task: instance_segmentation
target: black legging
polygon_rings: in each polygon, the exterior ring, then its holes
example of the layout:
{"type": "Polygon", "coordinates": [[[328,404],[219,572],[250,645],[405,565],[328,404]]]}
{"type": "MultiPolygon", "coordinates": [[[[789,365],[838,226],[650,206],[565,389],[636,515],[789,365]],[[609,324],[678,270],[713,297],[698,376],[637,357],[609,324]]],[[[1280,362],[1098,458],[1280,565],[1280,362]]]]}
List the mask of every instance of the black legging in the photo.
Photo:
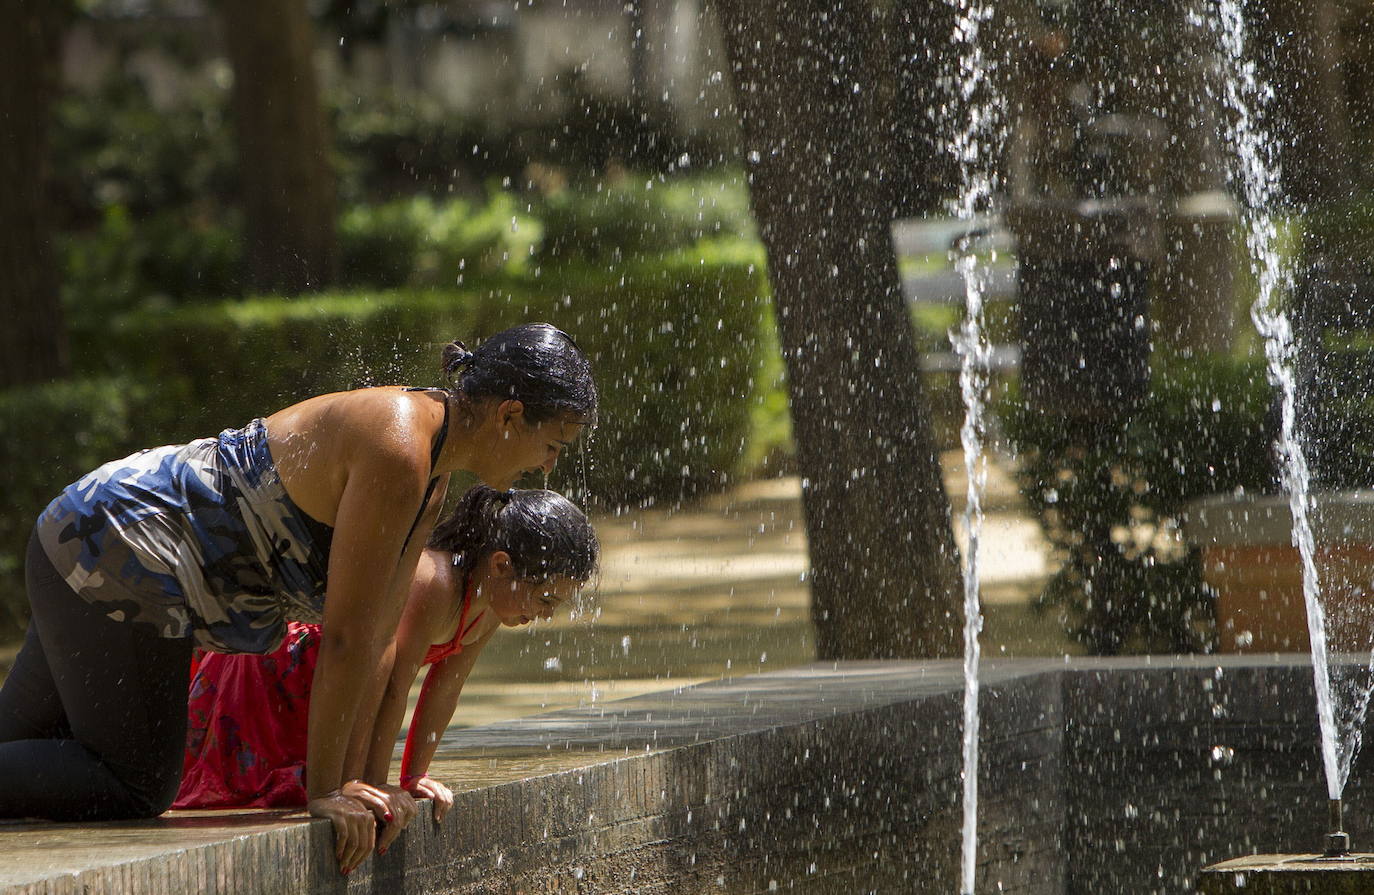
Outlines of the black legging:
{"type": "Polygon", "coordinates": [[[170,807],[180,783],[186,733],[191,640],[159,637],[151,626],[117,622],[73,592],[34,537],[30,541],[25,568],[32,616],[24,643],[0,692],[0,817],[38,817],[56,820],[79,820],[154,817],[170,807]]]}

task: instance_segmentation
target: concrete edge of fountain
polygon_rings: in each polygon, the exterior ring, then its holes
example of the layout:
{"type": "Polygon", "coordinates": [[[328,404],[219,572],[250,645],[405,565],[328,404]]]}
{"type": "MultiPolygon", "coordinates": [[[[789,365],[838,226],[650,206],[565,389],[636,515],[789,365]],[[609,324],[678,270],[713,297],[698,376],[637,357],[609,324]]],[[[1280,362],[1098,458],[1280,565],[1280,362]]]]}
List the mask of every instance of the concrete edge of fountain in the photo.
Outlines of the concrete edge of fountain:
{"type": "MultiPolygon", "coordinates": [[[[813,664],[452,732],[442,743],[434,770],[455,788],[455,813],[439,827],[424,814],[385,857],[372,859],[347,880],[334,870],[328,824],[277,812],[175,812],[154,821],[78,825],[0,824],[0,891],[7,895],[91,892],[325,892],[385,889],[389,892],[588,891],[608,892],[763,891],[781,878],[831,892],[879,878],[910,888],[915,867],[928,880],[948,879],[957,864],[959,732],[962,669],[958,660],[813,664]]],[[[989,660],[982,670],[987,811],[980,827],[990,839],[980,864],[1001,881],[1027,880],[1025,891],[1070,873],[1062,853],[1077,835],[1064,826],[1075,772],[1064,767],[1066,744],[1091,751],[1110,740],[1109,719],[1126,688],[1148,686],[1171,705],[1159,724],[1186,722],[1205,708],[1202,682],[1225,676],[1280,674],[1285,688],[1310,676],[1305,656],[989,660]]],[[[1124,724],[1142,723],[1143,741],[1160,740],[1145,711],[1135,710],[1124,724]]],[[[1262,715],[1266,699],[1237,699],[1262,715]]],[[[1264,724],[1293,721],[1271,711],[1264,724]]]]}
{"type": "MultiPolygon", "coordinates": [[[[435,759],[435,775],[451,784],[455,792],[455,815],[479,816],[505,788],[628,761],[690,743],[724,739],[777,724],[781,716],[801,715],[809,718],[864,708],[874,688],[851,690],[838,685],[836,666],[826,665],[819,674],[803,668],[718,681],[457,731],[446,736],[435,759]],[[808,701],[793,700],[802,681],[808,701]]],[[[0,822],[0,889],[1,893],[159,891],[331,891],[359,881],[343,881],[330,865],[328,824],[287,810],[172,811],[157,820],[80,824],[0,822]]],[[[943,662],[916,671],[933,692],[949,690],[960,677],[957,662],[943,662]]],[[[440,839],[455,832],[455,818],[436,826],[425,813],[403,838],[440,839]]],[[[854,666],[842,676],[872,682],[893,679],[893,668],[880,662],[854,666]]],[[[386,858],[369,860],[355,877],[366,878],[382,868],[394,874],[401,841],[386,858]]]]}
{"type": "Polygon", "coordinates": [[[1228,895],[1239,892],[1249,895],[1294,895],[1364,895],[1369,892],[1374,874],[1374,854],[1353,854],[1338,858],[1327,858],[1310,854],[1289,855],[1274,854],[1270,855],[1252,855],[1228,860],[1205,868],[1199,876],[1198,895],[1228,895]]]}

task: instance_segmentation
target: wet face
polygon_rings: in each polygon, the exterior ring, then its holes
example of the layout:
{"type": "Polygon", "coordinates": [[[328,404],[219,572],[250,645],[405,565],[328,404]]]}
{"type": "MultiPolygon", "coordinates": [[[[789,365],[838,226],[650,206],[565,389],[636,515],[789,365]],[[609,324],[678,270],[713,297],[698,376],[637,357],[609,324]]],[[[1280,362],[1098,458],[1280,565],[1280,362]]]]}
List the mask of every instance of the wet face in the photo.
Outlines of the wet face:
{"type": "Polygon", "coordinates": [[[579,582],[567,577],[557,577],[542,581],[531,581],[512,576],[503,577],[485,583],[491,609],[505,626],[518,627],[539,619],[549,619],[561,608],[576,596],[581,586],[579,582]]]}
{"type": "Polygon", "coordinates": [[[508,449],[507,456],[511,482],[532,472],[547,475],[553,470],[562,452],[581,435],[586,425],[568,418],[557,418],[536,424],[529,424],[520,413],[509,418],[503,430],[503,438],[508,449]]]}

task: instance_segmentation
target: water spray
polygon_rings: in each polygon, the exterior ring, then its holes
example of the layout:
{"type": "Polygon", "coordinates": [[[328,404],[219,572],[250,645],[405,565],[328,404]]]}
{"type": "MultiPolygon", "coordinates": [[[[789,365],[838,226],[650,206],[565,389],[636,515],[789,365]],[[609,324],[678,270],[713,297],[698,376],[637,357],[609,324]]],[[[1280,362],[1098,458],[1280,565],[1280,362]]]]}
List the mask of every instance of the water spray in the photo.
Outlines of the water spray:
{"type": "Polygon", "coordinates": [[[984,55],[980,30],[992,15],[992,6],[983,0],[950,0],[956,12],[955,43],[961,48],[956,84],[958,98],[968,111],[967,127],[954,135],[948,147],[960,164],[964,181],[960,196],[950,209],[970,230],[950,248],[958,254],[956,266],[965,284],[965,320],[950,339],[960,359],[960,389],[966,411],[960,431],[967,481],[965,520],[967,539],[964,578],[964,619],[963,782],[960,877],[960,895],[973,895],[976,880],[979,719],[980,634],[983,624],[979,590],[979,550],[983,521],[982,499],[986,478],[985,435],[991,349],[984,331],[983,306],[989,275],[973,251],[974,225],[979,209],[993,198],[994,180],[985,168],[986,145],[997,130],[996,107],[983,96],[993,64],[984,55]]]}

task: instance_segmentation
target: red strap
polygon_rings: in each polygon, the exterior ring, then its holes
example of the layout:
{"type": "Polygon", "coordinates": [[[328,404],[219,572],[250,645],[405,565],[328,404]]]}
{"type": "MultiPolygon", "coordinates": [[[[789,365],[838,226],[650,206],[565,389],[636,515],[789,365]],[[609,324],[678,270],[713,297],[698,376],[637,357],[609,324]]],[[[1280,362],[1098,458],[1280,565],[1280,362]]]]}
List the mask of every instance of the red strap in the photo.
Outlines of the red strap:
{"type": "Polygon", "coordinates": [[[470,584],[465,590],[459,622],[454,637],[446,643],[441,645],[431,645],[425,655],[425,664],[433,664],[461,651],[463,638],[470,632],[480,618],[480,614],[468,624],[467,619],[468,612],[471,606],[474,589],[470,584]]]}

